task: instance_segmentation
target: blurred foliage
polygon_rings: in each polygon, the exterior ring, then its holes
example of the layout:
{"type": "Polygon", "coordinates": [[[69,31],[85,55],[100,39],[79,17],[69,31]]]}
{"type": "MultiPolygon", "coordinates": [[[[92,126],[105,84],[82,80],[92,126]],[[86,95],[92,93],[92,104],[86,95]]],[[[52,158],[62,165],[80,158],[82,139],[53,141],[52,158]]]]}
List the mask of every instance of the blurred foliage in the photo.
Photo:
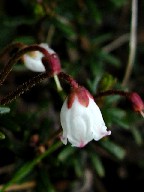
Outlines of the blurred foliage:
{"type": "MultiPolygon", "coordinates": [[[[63,101],[61,95],[57,92],[56,87],[52,79],[43,82],[13,102],[8,106],[0,106],[0,184],[5,186],[2,191],[16,183],[20,186],[25,183],[30,182],[35,182],[32,188],[25,189],[25,191],[44,192],[67,191],[76,192],[93,191],[104,192],[123,191],[127,190],[132,191],[140,190],[144,175],[143,148],[144,132],[143,119],[137,114],[132,111],[128,102],[119,96],[111,96],[96,100],[102,111],[104,119],[108,128],[112,131],[112,135],[97,142],[93,141],[88,144],[85,148],[79,149],[71,147],[69,143],[67,146],[61,144],[58,137],[51,139],[53,135],[60,127],[59,114],[63,101]],[[11,169],[7,169],[10,165],[11,169]]],[[[69,1],[63,0],[17,0],[13,1],[5,0],[0,0],[0,47],[1,51],[6,46],[12,42],[22,42],[28,44],[46,42],[57,52],[60,57],[63,69],[75,78],[78,82],[86,87],[94,94],[109,89],[124,89],[121,85],[129,53],[128,41],[112,51],[105,51],[105,47],[120,36],[129,33],[130,29],[131,9],[131,0],[105,0],[101,1],[95,0],[73,0],[69,1]]],[[[129,85],[125,89],[138,91],[143,98],[143,88],[144,80],[143,76],[144,68],[142,64],[143,60],[144,40],[141,36],[144,32],[140,16],[138,29],[138,41],[137,56],[131,79],[129,85]]],[[[34,76],[35,73],[28,71],[20,60],[14,67],[1,89],[1,97],[16,89],[18,85],[34,76]]],[[[8,61],[11,55],[7,54],[0,59],[1,70],[8,61]]],[[[140,1],[139,12],[139,16],[143,11],[144,3],[140,1]]]]}

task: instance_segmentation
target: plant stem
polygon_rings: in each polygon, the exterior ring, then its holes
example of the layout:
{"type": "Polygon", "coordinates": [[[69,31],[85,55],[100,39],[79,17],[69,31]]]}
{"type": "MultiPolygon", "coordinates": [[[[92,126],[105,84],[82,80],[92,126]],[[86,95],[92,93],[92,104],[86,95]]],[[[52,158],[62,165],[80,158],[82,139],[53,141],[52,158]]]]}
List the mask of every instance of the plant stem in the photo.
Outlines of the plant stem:
{"type": "Polygon", "coordinates": [[[54,78],[57,88],[57,89],[59,92],[63,90],[62,88],[58,77],[57,74],[54,74],[54,78]]]}
{"type": "Polygon", "coordinates": [[[6,96],[0,100],[0,104],[3,105],[9,104],[10,103],[19,96],[23,94],[24,92],[28,91],[28,90],[36,85],[46,78],[49,78],[53,76],[51,73],[45,72],[47,73],[42,73],[34,77],[28,81],[19,86],[18,87],[15,91],[11,92],[6,96]]]}
{"type": "Polygon", "coordinates": [[[95,99],[101,97],[113,95],[118,95],[122,96],[127,97],[130,95],[130,92],[126,92],[121,90],[106,90],[108,91],[101,92],[95,95],[94,99],[95,97],[95,99]]]}
{"type": "Polygon", "coordinates": [[[118,48],[128,41],[129,41],[129,34],[127,33],[125,34],[124,34],[113,41],[111,42],[107,45],[102,48],[103,51],[107,53],[109,53],[114,50],[118,48]]]}
{"type": "MultiPolygon", "coordinates": [[[[36,182],[34,181],[29,181],[31,182],[27,182],[20,184],[15,184],[9,187],[5,190],[5,192],[16,191],[25,190],[33,188],[36,186],[36,182]]],[[[0,188],[1,189],[5,186],[1,185],[0,188]]]]}
{"type": "MultiPolygon", "coordinates": [[[[3,105],[9,104],[10,103],[18,97],[30,89],[35,86],[39,83],[43,81],[44,79],[53,77],[53,73],[49,72],[44,72],[46,73],[41,73],[38,75],[29,80],[28,81],[23,83],[22,85],[18,86],[16,90],[11,92],[6,96],[0,100],[0,104],[3,105]]],[[[72,88],[76,88],[78,87],[78,83],[69,75],[63,72],[60,72],[58,75],[59,78],[66,81],[71,87],[72,88]]]]}
{"type": "Polygon", "coordinates": [[[131,25],[130,40],[130,46],[129,44],[130,50],[129,55],[128,62],[125,73],[122,84],[123,86],[127,86],[125,85],[127,84],[131,74],[135,58],[136,51],[137,37],[137,17],[138,5],[138,1],[136,0],[132,0],[132,14],[131,25]]]}

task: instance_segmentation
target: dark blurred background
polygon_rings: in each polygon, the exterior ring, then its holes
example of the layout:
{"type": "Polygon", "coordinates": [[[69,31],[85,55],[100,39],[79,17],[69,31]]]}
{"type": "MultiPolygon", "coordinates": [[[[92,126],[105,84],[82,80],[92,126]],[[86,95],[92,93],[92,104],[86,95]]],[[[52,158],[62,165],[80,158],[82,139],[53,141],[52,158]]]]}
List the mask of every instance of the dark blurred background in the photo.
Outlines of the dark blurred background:
{"type": "MultiPolygon", "coordinates": [[[[142,117],[133,111],[127,100],[118,96],[106,97],[97,101],[102,111],[104,119],[108,128],[112,131],[112,135],[97,142],[93,141],[82,149],[72,148],[69,143],[67,146],[62,145],[56,149],[49,155],[33,166],[33,161],[37,162],[37,158],[50,149],[60,140],[57,136],[50,145],[48,141],[60,126],[59,114],[63,101],[63,97],[56,89],[53,79],[44,81],[5,107],[1,106],[0,123],[0,187],[9,182],[9,191],[44,192],[66,191],[71,192],[122,192],[129,191],[133,192],[142,190],[144,179],[144,125],[142,117]],[[20,187],[20,189],[11,188],[16,182],[20,187]],[[33,185],[25,189],[22,185],[27,186],[27,182],[33,185]],[[26,166],[29,161],[30,166],[26,166]]],[[[42,42],[47,43],[56,51],[60,58],[63,70],[73,76],[78,82],[86,87],[94,95],[100,91],[104,91],[108,89],[120,89],[138,92],[144,99],[144,66],[143,68],[144,34],[143,16],[144,4],[143,0],[138,2],[137,47],[134,65],[130,79],[127,85],[123,88],[122,83],[128,60],[129,54],[129,39],[131,20],[131,0],[72,0],[68,1],[64,0],[0,0],[0,49],[1,51],[12,42],[21,42],[29,45],[42,42]],[[120,42],[113,48],[110,43],[120,38],[120,42]]],[[[27,70],[21,60],[14,66],[12,71],[1,88],[1,98],[16,89],[18,85],[32,78],[36,73],[27,70]]],[[[1,55],[0,62],[1,71],[16,50],[1,55]]],[[[68,89],[67,85],[62,82],[65,91],[63,94],[67,93],[68,89]]]]}

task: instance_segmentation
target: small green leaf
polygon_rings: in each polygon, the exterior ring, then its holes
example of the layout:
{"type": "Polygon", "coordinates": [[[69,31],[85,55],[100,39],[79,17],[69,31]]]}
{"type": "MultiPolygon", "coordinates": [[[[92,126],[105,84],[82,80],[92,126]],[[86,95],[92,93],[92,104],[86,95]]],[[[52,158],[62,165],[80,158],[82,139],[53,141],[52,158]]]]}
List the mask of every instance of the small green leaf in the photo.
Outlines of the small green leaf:
{"type": "Polygon", "coordinates": [[[107,63],[112,65],[113,66],[118,67],[116,68],[120,67],[120,60],[116,57],[113,55],[109,53],[103,52],[101,52],[100,56],[103,60],[104,62],[108,62],[107,63]]]}
{"type": "Polygon", "coordinates": [[[66,161],[68,157],[74,153],[75,152],[75,148],[71,147],[72,146],[68,146],[64,148],[59,155],[58,158],[60,161],[66,161]]]}
{"type": "Polygon", "coordinates": [[[55,20],[55,25],[56,23],[57,29],[58,27],[60,31],[64,33],[62,34],[64,34],[66,38],[73,40],[77,39],[76,38],[76,33],[73,25],[67,20],[66,20],[58,19],[60,20],[55,20]]]}
{"type": "Polygon", "coordinates": [[[10,113],[8,112],[10,112],[10,108],[8,107],[6,107],[0,106],[0,114],[10,113]]]}
{"type": "Polygon", "coordinates": [[[101,160],[98,155],[95,154],[91,154],[90,158],[91,158],[92,163],[97,173],[100,177],[104,177],[105,176],[105,172],[104,167],[101,160]]]}
{"type": "Polygon", "coordinates": [[[108,41],[108,39],[109,41],[112,36],[110,33],[105,33],[107,34],[102,34],[93,38],[93,42],[91,42],[95,45],[99,45],[108,41]]]}
{"type": "Polygon", "coordinates": [[[123,6],[126,2],[125,0],[111,0],[111,1],[115,6],[119,8],[119,7],[123,6]]]}
{"type": "Polygon", "coordinates": [[[131,127],[131,130],[134,138],[137,144],[140,145],[142,144],[142,135],[140,131],[135,127],[131,127]]]}
{"type": "Polygon", "coordinates": [[[55,190],[53,186],[53,185],[50,180],[50,176],[47,171],[47,170],[43,168],[43,169],[40,170],[39,175],[39,179],[38,177],[39,181],[38,185],[40,185],[40,191],[41,191],[55,192],[55,190]]]}
{"type": "Polygon", "coordinates": [[[116,78],[114,78],[111,74],[105,73],[102,77],[99,83],[98,87],[98,91],[102,91],[110,89],[112,89],[112,88],[116,83],[116,78]]]}
{"type": "Polygon", "coordinates": [[[0,140],[5,139],[5,135],[1,132],[0,133],[0,140]]]}
{"type": "Polygon", "coordinates": [[[74,163],[74,167],[76,174],[78,177],[82,177],[83,176],[83,172],[84,168],[82,163],[81,162],[79,158],[75,158],[73,162],[74,163]]]}
{"type": "Polygon", "coordinates": [[[101,144],[104,148],[108,150],[109,152],[119,159],[123,159],[125,155],[125,150],[123,148],[116,144],[111,141],[107,140],[103,141],[102,140],[101,144]]]}
{"type": "Polygon", "coordinates": [[[101,12],[97,6],[95,2],[96,1],[91,0],[91,1],[88,0],[87,2],[87,6],[89,10],[91,10],[89,13],[97,24],[101,24],[102,20],[102,16],[101,12]]]}

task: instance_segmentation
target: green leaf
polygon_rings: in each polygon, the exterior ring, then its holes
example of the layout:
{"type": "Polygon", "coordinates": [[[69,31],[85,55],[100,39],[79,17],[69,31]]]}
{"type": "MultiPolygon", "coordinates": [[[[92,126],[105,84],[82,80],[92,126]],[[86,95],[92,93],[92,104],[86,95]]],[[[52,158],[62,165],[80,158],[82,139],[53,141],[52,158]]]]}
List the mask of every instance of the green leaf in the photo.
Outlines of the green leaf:
{"type": "Polygon", "coordinates": [[[1,132],[0,133],[0,140],[5,139],[5,135],[1,132]]]}
{"type": "Polygon", "coordinates": [[[75,152],[75,148],[71,147],[72,146],[68,146],[64,148],[59,155],[58,158],[60,161],[66,161],[69,157],[70,156],[75,152]]]}
{"type": "Polygon", "coordinates": [[[60,29],[58,30],[62,31],[66,38],[73,40],[76,39],[76,34],[75,30],[73,26],[68,20],[64,20],[60,19],[61,20],[55,20],[55,25],[60,29]]]}
{"type": "Polygon", "coordinates": [[[10,181],[5,185],[4,186],[1,190],[0,192],[4,192],[7,188],[13,184],[18,182],[28,175],[39,162],[44,158],[49,155],[62,145],[62,144],[63,143],[59,142],[55,144],[44,153],[39,156],[32,161],[26,163],[15,173],[10,181]]]}
{"type": "Polygon", "coordinates": [[[47,171],[47,170],[43,168],[43,169],[40,170],[39,175],[40,178],[39,179],[38,185],[41,185],[38,187],[40,187],[39,191],[41,192],[42,191],[55,192],[55,190],[50,180],[50,176],[47,171]]]}
{"type": "Polygon", "coordinates": [[[81,161],[79,158],[75,158],[73,161],[74,167],[76,174],[78,177],[82,177],[83,175],[84,166],[83,165],[81,162],[81,161]]]}
{"type": "Polygon", "coordinates": [[[8,112],[10,112],[10,108],[8,107],[6,107],[0,106],[0,114],[10,113],[8,112]]]}
{"type": "Polygon", "coordinates": [[[113,36],[109,33],[105,33],[107,34],[102,34],[93,38],[92,41],[93,44],[95,45],[99,45],[106,42],[106,41],[111,40],[109,39],[113,36]]]}
{"type": "Polygon", "coordinates": [[[115,6],[119,8],[119,7],[123,6],[126,2],[125,0],[111,0],[111,1],[115,6]]]}
{"type": "Polygon", "coordinates": [[[106,63],[113,65],[111,66],[119,67],[120,65],[120,60],[113,55],[109,53],[103,52],[102,51],[100,55],[101,59],[103,59],[104,62],[108,62],[106,63]]]}
{"type": "Polygon", "coordinates": [[[87,6],[90,11],[89,13],[95,21],[97,24],[101,24],[102,20],[102,16],[101,12],[97,6],[95,2],[96,1],[91,0],[91,1],[88,0],[87,2],[87,6]]]}
{"type": "Polygon", "coordinates": [[[108,107],[105,106],[104,110],[103,108],[103,114],[105,121],[107,121],[111,126],[111,124],[115,124],[121,126],[122,126],[127,129],[129,128],[129,127],[128,121],[126,121],[126,112],[124,110],[117,108],[109,108],[112,106],[106,106],[108,107]]]}
{"type": "Polygon", "coordinates": [[[110,89],[112,89],[112,88],[116,83],[116,78],[114,78],[111,74],[107,73],[106,73],[104,74],[103,74],[102,78],[100,80],[98,87],[98,91],[102,91],[110,89]]]}
{"type": "Polygon", "coordinates": [[[119,159],[123,159],[125,155],[125,150],[123,148],[116,144],[111,141],[107,140],[103,141],[100,142],[102,146],[106,149],[112,154],[119,159]]]}
{"type": "Polygon", "coordinates": [[[93,165],[97,173],[100,177],[104,177],[105,175],[105,170],[101,160],[98,155],[94,154],[91,154],[90,157],[93,165]]]}
{"type": "Polygon", "coordinates": [[[21,42],[27,44],[34,44],[35,42],[35,40],[33,36],[19,36],[21,37],[17,37],[13,40],[16,42],[21,42]]]}
{"type": "Polygon", "coordinates": [[[135,127],[131,127],[131,131],[135,140],[138,145],[141,145],[142,143],[142,135],[140,131],[135,127]]]}

